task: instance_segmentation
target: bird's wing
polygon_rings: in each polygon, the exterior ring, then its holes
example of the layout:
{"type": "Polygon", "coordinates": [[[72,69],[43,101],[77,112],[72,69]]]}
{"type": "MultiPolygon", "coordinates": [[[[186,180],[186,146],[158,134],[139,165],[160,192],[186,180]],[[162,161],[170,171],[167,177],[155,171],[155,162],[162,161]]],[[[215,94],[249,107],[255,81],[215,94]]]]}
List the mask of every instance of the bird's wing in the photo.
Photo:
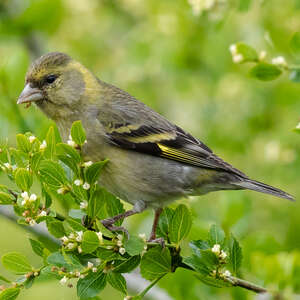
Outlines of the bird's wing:
{"type": "Polygon", "coordinates": [[[246,179],[247,176],[224,161],[213,153],[212,150],[199,140],[194,137],[177,126],[172,124],[163,117],[125,92],[121,91],[125,94],[118,93],[118,97],[106,104],[105,112],[105,116],[99,111],[98,119],[104,128],[106,136],[111,143],[121,148],[169,159],[190,165],[205,168],[221,170],[236,174],[246,179]]]}

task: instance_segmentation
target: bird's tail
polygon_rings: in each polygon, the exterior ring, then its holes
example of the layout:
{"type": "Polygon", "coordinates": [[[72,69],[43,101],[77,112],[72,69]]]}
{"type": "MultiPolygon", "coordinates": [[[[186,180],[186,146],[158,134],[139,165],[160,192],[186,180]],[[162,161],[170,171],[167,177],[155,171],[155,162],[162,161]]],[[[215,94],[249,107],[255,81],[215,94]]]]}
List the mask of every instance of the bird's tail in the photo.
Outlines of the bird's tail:
{"type": "Polygon", "coordinates": [[[281,198],[284,198],[293,201],[295,200],[294,197],[287,193],[279,189],[263,183],[261,182],[249,179],[243,179],[245,180],[239,182],[235,182],[234,185],[235,185],[242,188],[243,189],[247,189],[256,191],[268,194],[281,198]]]}

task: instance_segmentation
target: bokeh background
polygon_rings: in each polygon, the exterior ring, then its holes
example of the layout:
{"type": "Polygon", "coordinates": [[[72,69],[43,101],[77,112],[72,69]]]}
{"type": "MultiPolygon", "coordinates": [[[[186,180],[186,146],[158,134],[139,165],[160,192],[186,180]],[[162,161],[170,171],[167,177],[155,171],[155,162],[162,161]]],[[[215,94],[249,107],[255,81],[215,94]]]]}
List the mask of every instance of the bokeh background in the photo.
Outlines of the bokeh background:
{"type": "MultiPolygon", "coordinates": [[[[153,1],[123,0],[0,0],[0,136],[14,146],[16,133],[30,131],[42,138],[51,122],[34,107],[26,109],[16,106],[16,100],[23,86],[25,73],[32,59],[49,51],[61,51],[69,54],[84,64],[103,80],[114,84],[127,91],[202,140],[220,156],[245,172],[251,177],[281,188],[294,195],[298,201],[294,203],[249,191],[220,192],[181,201],[191,207],[195,221],[189,239],[205,238],[209,227],[213,223],[221,224],[226,231],[235,233],[243,248],[244,260],[241,275],[245,278],[274,290],[281,290],[287,299],[300,299],[300,188],[299,183],[300,161],[300,136],[292,131],[300,118],[300,84],[289,81],[288,76],[282,76],[274,82],[260,82],[248,76],[249,66],[233,64],[229,49],[230,44],[240,41],[246,42],[259,50],[266,50],[269,56],[283,55],[291,65],[300,62],[290,51],[289,41],[294,32],[300,29],[300,0],[234,0],[176,0],[153,1]]],[[[197,281],[189,271],[177,270],[175,274],[168,275],[158,285],[167,292],[172,299],[257,299],[254,294],[238,288],[222,289],[210,288],[197,281]]],[[[36,266],[40,260],[32,254],[25,229],[0,217],[0,255],[9,251],[24,252],[36,266]]],[[[67,300],[76,298],[76,290],[60,286],[55,282],[37,284],[32,288],[21,293],[20,299],[57,299],[67,300]]],[[[131,231],[149,233],[153,213],[150,211],[131,218],[127,224],[131,231]]],[[[102,299],[123,299],[122,295],[107,287],[103,293],[102,299]]],[[[5,176],[0,174],[0,183],[7,183],[5,176]]],[[[1,266],[0,272],[5,273],[1,266]]]]}

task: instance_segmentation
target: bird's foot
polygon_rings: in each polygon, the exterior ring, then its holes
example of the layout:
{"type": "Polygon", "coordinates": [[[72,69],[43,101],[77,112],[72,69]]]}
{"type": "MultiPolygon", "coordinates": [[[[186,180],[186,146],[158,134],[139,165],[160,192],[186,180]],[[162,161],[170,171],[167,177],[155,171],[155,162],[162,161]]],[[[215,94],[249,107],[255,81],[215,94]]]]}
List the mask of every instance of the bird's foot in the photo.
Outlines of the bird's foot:
{"type": "Polygon", "coordinates": [[[161,245],[162,248],[165,248],[166,247],[164,238],[160,237],[162,238],[156,238],[152,239],[150,236],[150,239],[146,242],[156,243],[160,245],[161,245]]]}
{"type": "Polygon", "coordinates": [[[129,239],[129,234],[128,230],[124,227],[120,226],[115,226],[114,223],[116,222],[112,217],[111,219],[107,219],[101,220],[101,222],[105,228],[106,228],[111,231],[120,231],[125,233],[128,239],[129,239]]]}

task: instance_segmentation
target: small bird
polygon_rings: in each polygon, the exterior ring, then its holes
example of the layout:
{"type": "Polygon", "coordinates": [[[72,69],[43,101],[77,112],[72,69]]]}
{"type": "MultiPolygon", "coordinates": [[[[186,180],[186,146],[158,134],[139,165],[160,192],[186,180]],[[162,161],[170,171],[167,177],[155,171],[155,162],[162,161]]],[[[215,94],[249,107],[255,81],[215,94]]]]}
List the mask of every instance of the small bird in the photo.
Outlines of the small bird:
{"type": "Polygon", "coordinates": [[[25,86],[16,103],[35,104],[50,118],[56,122],[63,140],[67,141],[73,121],[81,120],[86,132],[88,142],[83,149],[85,159],[96,161],[107,159],[109,160],[101,174],[99,184],[115,195],[132,204],[133,208],[122,214],[101,221],[109,230],[122,230],[113,224],[118,220],[143,211],[147,208],[154,208],[155,216],[150,237],[151,242],[156,240],[156,229],[162,209],[171,202],[183,196],[196,195],[202,195],[213,191],[226,190],[241,190],[248,189],[287,199],[294,200],[292,196],[279,189],[251,179],[242,172],[227,163],[213,153],[211,149],[202,142],[171,122],[126,92],[99,79],[84,66],[66,54],[58,52],[53,52],[44,55],[34,61],[27,72],[25,86]]]}

